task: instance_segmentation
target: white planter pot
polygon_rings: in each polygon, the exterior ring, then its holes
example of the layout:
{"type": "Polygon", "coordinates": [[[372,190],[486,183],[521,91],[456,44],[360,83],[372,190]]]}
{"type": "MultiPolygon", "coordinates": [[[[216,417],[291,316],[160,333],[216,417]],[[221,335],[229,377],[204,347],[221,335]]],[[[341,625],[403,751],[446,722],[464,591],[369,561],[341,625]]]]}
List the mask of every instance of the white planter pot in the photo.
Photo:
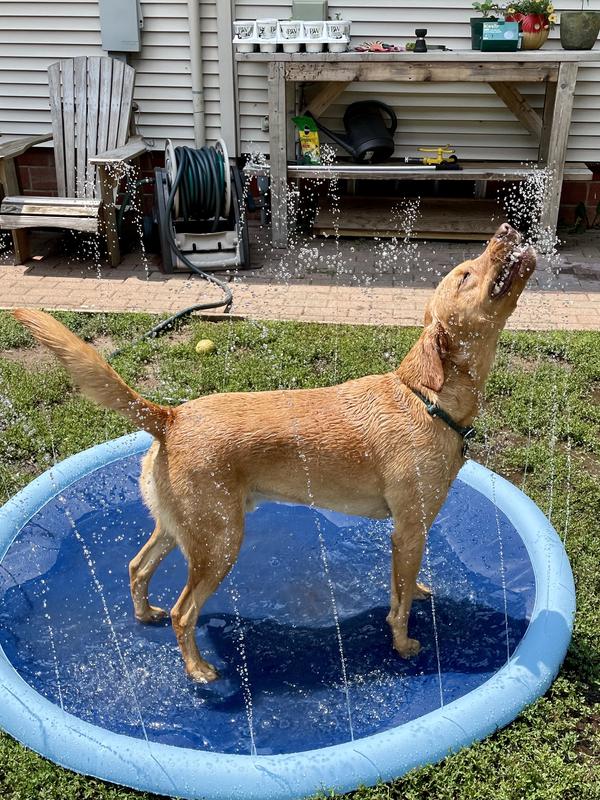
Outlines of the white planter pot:
{"type": "Polygon", "coordinates": [[[254,39],[256,36],[256,25],[255,21],[239,21],[237,20],[233,22],[234,39],[240,41],[248,39],[254,39]]]}
{"type": "Polygon", "coordinates": [[[270,18],[268,19],[260,19],[256,22],[258,38],[262,40],[271,40],[276,39],[278,27],[278,19],[270,18]]]}

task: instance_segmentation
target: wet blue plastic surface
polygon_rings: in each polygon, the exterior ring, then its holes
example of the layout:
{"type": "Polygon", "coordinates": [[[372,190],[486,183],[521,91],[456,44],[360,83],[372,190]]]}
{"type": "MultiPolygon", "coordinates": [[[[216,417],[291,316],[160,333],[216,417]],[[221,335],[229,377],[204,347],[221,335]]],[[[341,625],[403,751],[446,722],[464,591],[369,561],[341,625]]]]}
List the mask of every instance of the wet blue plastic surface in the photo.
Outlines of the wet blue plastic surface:
{"type": "MultiPolygon", "coordinates": [[[[115,732],[142,738],[145,732],[150,741],[224,753],[249,753],[249,721],[240,682],[240,627],[244,637],[252,697],[252,721],[258,754],[291,753],[349,741],[349,726],[332,605],[319,548],[318,529],[324,534],[341,626],[349,683],[350,706],[356,739],[387,730],[435,710],[440,704],[440,689],[430,601],[414,604],[409,633],[422,641],[423,651],[409,663],[396,656],[385,619],[389,602],[389,524],[292,506],[265,504],[248,517],[245,543],[233,573],[206,605],[197,635],[202,653],[219,668],[224,679],[206,688],[188,681],[170,625],[144,626],[134,621],[128,587],[127,563],[150,533],[152,524],[138,494],[139,456],[130,456],[88,475],[46,504],[23,528],[0,564],[0,644],[17,672],[42,695],[82,719],[115,732]],[[241,615],[237,625],[231,586],[241,615]]],[[[510,652],[525,633],[535,598],[534,576],[527,552],[513,525],[482,494],[458,480],[428,537],[439,641],[444,705],[480,686],[507,662],[507,645],[497,522],[502,538],[510,652]]],[[[185,580],[184,560],[176,553],[158,570],[151,587],[151,602],[170,608],[185,580]]]]}

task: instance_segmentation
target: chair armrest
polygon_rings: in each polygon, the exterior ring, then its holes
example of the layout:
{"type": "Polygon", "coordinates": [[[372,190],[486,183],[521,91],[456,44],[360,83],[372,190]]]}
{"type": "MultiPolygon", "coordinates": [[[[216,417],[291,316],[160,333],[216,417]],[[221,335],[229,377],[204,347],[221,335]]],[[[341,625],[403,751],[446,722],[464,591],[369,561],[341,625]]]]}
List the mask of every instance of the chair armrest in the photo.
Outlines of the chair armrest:
{"type": "Polygon", "coordinates": [[[20,155],[34,145],[40,143],[52,140],[52,133],[34,135],[10,135],[0,136],[0,159],[14,158],[20,155]]]}
{"type": "Polygon", "coordinates": [[[89,159],[89,163],[93,165],[99,166],[121,162],[130,160],[146,152],[148,148],[141,137],[131,137],[126,144],[119,148],[101,153],[89,159]]]}

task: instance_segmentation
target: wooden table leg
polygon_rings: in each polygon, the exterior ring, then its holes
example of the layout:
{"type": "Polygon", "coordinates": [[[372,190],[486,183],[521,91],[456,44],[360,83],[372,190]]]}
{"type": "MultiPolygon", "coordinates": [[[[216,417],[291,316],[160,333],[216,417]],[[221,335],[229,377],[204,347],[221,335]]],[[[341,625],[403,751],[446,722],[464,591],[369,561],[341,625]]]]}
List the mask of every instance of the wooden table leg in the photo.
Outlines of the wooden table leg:
{"type": "MultiPolygon", "coordinates": [[[[578,63],[563,62],[560,66],[550,123],[550,129],[546,134],[542,131],[542,147],[547,150],[547,163],[550,173],[541,216],[541,229],[555,232],[558,218],[564,168],[578,69],[578,63]]],[[[546,123],[546,113],[544,113],[544,123],[546,123]]]]}
{"type": "Polygon", "coordinates": [[[111,175],[105,165],[98,165],[100,189],[102,204],[102,209],[103,231],[106,237],[109,259],[112,266],[115,267],[119,265],[121,260],[116,218],[115,201],[115,185],[118,180],[117,175],[111,175]]]}
{"type": "Polygon", "coordinates": [[[551,129],[553,116],[555,107],[557,85],[557,81],[546,81],[545,95],[543,113],[542,126],[538,154],[538,160],[540,164],[547,164],[551,129]]]}
{"type": "MultiPolygon", "coordinates": [[[[0,161],[0,182],[6,196],[14,196],[19,195],[20,191],[14,160],[11,158],[5,158],[0,161]]],[[[13,244],[15,255],[15,264],[22,264],[30,258],[30,251],[28,231],[20,229],[12,231],[13,244]]]]}
{"type": "Polygon", "coordinates": [[[284,64],[272,61],[269,65],[268,88],[269,115],[270,165],[271,210],[272,224],[272,243],[274,247],[287,247],[288,231],[287,208],[287,129],[286,96],[284,64]]]}

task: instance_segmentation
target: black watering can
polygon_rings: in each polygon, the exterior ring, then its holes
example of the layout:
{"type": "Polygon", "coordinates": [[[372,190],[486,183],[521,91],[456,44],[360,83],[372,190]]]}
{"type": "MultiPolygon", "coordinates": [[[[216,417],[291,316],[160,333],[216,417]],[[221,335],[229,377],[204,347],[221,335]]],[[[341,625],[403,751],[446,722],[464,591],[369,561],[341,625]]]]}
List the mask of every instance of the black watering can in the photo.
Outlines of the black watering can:
{"type": "Polygon", "coordinates": [[[344,126],[346,131],[345,135],[331,131],[315,119],[318,128],[325,133],[334,141],[342,147],[358,162],[369,160],[373,162],[381,162],[391,157],[394,151],[394,135],[397,125],[397,118],[392,108],[379,100],[368,100],[354,103],[346,108],[343,119],[344,126]],[[389,128],[386,126],[383,114],[388,114],[390,122],[389,128]]]}

